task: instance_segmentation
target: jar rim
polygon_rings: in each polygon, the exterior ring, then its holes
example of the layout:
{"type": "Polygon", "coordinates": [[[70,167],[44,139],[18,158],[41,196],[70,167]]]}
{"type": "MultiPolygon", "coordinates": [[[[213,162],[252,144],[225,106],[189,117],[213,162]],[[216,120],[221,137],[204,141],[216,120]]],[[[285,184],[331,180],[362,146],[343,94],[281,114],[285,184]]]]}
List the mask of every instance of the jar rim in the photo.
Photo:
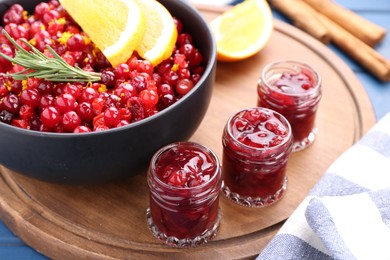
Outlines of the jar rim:
{"type": "Polygon", "coordinates": [[[291,141],[291,145],[293,143],[292,138],[293,138],[292,129],[292,128],[288,120],[280,113],[274,110],[268,108],[262,107],[251,107],[253,108],[249,108],[243,109],[231,115],[227,122],[225,129],[227,133],[233,140],[241,145],[246,148],[249,149],[256,151],[263,152],[272,150],[276,150],[283,146],[287,144],[287,142],[291,141]],[[272,113],[277,116],[277,119],[282,122],[287,129],[288,134],[287,135],[281,143],[275,146],[269,147],[262,147],[264,148],[250,146],[243,143],[236,138],[231,131],[231,125],[232,121],[240,115],[247,111],[251,110],[253,109],[257,109],[264,110],[268,112],[272,113]]]}
{"type": "Polygon", "coordinates": [[[149,175],[152,172],[156,173],[156,163],[159,158],[163,153],[176,146],[192,146],[197,148],[211,156],[211,157],[215,163],[216,167],[214,173],[209,180],[205,182],[200,185],[192,187],[179,187],[170,185],[161,180],[156,174],[153,175],[155,180],[159,186],[161,186],[172,191],[187,191],[191,190],[192,191],[201,190],[208,186],[212,182],[217,178],[221,178],[221,166],[218,158],[216,154],[211,150],[205,146],[194,142],[188,141],[178,141],[180,142],[175,142],[162,147],[154,154],[150,162],[148,173],[149,175]]]}
{"type": "Polygon", "coordinates": [[[258,83],[259,84],[261,83],[266,85],[269,88],[278,93],[282,94],[286,96],[297,97],[309,96],[321,91],[321,87],[322,79],[320,75],[317,70],[312,67],[312,66],[300,61],[290,60],[278,60],[280,61],[275,61],[266,65],[263,69],[259,78],[258,83]],[[267,73],[273,68],[285,68],[286,71],[292,71],[292,70],[297,72],[301,71],[301,68],[305,68],[309,70],[315,77],[315,83],[316,81],[315,87],[311,88],[307,91],[303,93],[287,93],[282,91],[278,88],[276,88],[270,84],[266,79],[267,73]]]}

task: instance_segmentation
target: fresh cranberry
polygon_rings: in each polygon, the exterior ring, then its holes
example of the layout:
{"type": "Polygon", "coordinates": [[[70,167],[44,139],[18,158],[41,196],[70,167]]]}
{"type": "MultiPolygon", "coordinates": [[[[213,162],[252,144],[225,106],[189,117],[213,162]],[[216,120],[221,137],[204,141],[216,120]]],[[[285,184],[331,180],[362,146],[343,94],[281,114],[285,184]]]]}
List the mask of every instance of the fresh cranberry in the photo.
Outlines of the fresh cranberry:
{"type": "Polygon", "coordinates": [[[148,89],[140,92],[139,96],[141,100],[144,107],[148,110],[154,107],[158,102],[158,96],[157,91],[156,91],[152,89],[148,89]]]}
{"type": "Polygon", "coordinates": [[[69,38],[67,42],[68,48],[71,51],[83,51],[86,49],[87,45],[87,43],[85,39],[79,34],[74,34],[69,38]]]}
{"type": "Polygon", "coordinates": [[[15,115],[17,115],[19,111],[21,105],[19,99],[16,95],[12,94],[9,94],[9,95],[3,98],[2,100],[0,109],[4,109],[11,113],[15,115]]]}
{"type": "Polygon", "coordinates": [[[94,110],[92,108],[91,104],[87,102],[81,102],[77,108],[77,110],[78,114],[83,121],[90,121],[94,118],[95,114],[94,110]]]}
{"type": "Polygon", "coordinates": [[[184,95],[188,93],[194,86],[193,82],[191,80],[187,79],[180,79],[176,84],[175,88],[176,92],[180,95],[184,95]]]}
{"type": "Polygon", "coordinates": [[[61,125],[65,131],[69,132],[73,132],[76,127],[80,126],[81,122],[81,120],[78,114],[74,111],[68,111],[62,115],[61,121],[61,125]]]}
{"type": "Polygon", "coordinates": [[[43,109],[49,106],[53,106],[54,104],[54,96],[50,94],[46,94],[41,97],[39,106],[42,110],[43,109]]]}
{"type": "Polygon", "coordinates": [[[2,110],[1,112],[0,110],[0,122],[7,123],[5,124],[10,124],[12,121],[14,117],[14,115],[6,110],[2,110]]]}
{"type": "Polygon", "coordinates": [[[20,107],[19,113],[19,117],[22,119],[26,120],[30,120],[36,115],[35,110],[33,106],[27,105],[25,104],[20,107]]]}
{"type": "Polygon", "coordinates": [[[104,115],[104,120],[105,124],[109,127],[115,127],[120,121],[120,115],[118,109],[114,107],[109,107],[109,108],[105,110],[104,115]]]}
{"type": "Polygon", "coordinates": [[[49,11],[50,9],[49,4],[45,2],[42,2],[37,5],[36,5],[35,9],[34,16],[36,19],[42,19],[43,15],[49,11]]]}
{"type": "Polygon", "coordinates": [[[88,88],[84,88],[81,92],[81,96],[80,94],[79,99],[81,102],[86,102],[91,103],[94,99],[98,97],[99,94],[98,93],[94,88],[86,87],[88,88]]]}
{"type": "Polygon", "coordinates": [[[73,131],[73,133],[87,133],[93,131],[90,128],[86,126],[80,125],[81,126],[77,126],[73,131]]]}
{"type": "Polygon", "coordinates": [[[75,98],[70,94],[66,93],[64,93],[57,97],[55,101],[55,105],[59,112],[63,114],[69,111],[74,111],[78,105],[75,98]]]}
{"type": "Polygon", "coordinates": [[[44,108],[40,116],[40,119],[43,125],[46,127],[50,128],[56,126],[60,123],[61,119],[61,116],[59,111],[55,107],[51,106],[44,108]]]}
{"type": "Polygon", "coordinates": [[[41,98],[41,95],[40,95],[38,90],[36,89],[26,89],[22,91],[20,96],[19,98],[22,104],[28,105],[34,108],[39,106],[41,98]]]}
{"type": "Polygon", "coordinates": [[[18,4],[14,4],[7,10],[3,16],[3,23],[6,24],[13,23],[17,24],[21,24],[25,21],[24,16],[23,14],[24,10],[22,6],[18,4]]]}

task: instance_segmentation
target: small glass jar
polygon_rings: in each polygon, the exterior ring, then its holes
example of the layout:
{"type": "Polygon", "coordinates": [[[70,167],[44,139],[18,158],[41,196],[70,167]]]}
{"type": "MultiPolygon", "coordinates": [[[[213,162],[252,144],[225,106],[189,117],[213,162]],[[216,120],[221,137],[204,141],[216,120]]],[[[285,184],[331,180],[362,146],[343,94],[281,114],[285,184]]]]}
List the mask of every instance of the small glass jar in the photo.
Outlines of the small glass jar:
{"type": "Polygon", "coordinates": [[[303,63],[295,61],[279,61],[267,65],[263,70],[258,83],[258,106],[269,108],[278,112],[285,116],[291,125],[294,138],[294,142],[293,151],[298,151],[304,149],[313,143],[316,134],[315,121],[316,114],[319,102],[321,98],[321,77],[313,68],[303,63]]]}
{"type": "Polygon", "coordinates": [[[283,196],[287,187],[287,183],[286,168],[289,156],[292,150],[293,139],[290,124],[281,114],[272,110],[260,107],[245,109],[235,114],[230,117],[224,129],[222,138],[223,148],[222,174],[223,176],[223,194],[228,198],[240,205],[252,207],[261,207],[270,205],[280,200],[283,196]]]}
{"type": "Polygon", "coordinates": [[[205,243],[216,235],[221,219],[221,214],[219,204],[219,196],[222,184],[221,169],[219,161],[216,155],[210,150],[202,145],[190,142],[178,142],[166,146],[157,151],[151,160],[147,176],[147,180],[150,192],[150,208],[147,209],[147,224],[153,235],[170,246],[183,248],[194,247],[205,243]]]}

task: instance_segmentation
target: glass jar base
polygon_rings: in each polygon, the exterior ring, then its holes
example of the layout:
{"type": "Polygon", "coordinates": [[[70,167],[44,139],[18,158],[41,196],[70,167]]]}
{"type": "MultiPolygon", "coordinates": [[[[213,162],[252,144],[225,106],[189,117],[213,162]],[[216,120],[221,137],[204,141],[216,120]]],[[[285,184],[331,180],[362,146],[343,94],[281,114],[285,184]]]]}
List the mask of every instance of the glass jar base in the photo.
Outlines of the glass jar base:
{"type": "Polygon", "coordinates": [[[218,209],[218,215],[215,223],[210,230],[206,230],[200,235],[196,237],[192,238],[179,239],[179,238],[172,236],[168,236],[164,233],[160,231],[153,221],[151,214],[150,208],[146,209],[147,223],[149,229],[155,237],[162,241],[166,244],[173,247],[182,248],[191,248],[199,246],[206,243],[213,238],[216,234],[218,230],[221,220],[222,215],[221,213],[221,209],[218,209]]]}
{"type": "Polygon", "coordinates": [[[222,190],[224,195],[229,199],[236,203],[236,204],[248,207],[263,207],[271,205],[275,203],[281,199],[284,195],[287,188],[288,179],[289,178],[285,177],[282,187],[274,194],[269,196],[265,198],[257,197],[252,197],[242,196],[237,193],[231,191],[227,186],[223,185],[222,190]]]}
{"type": "Polygon", "coordinates": [[[300,141],[294,142],[293,145],[292,152],[295,152],[300,151],[308,147],[314,142],[316,135],[316,129],[313,129],[311,133],[304,139],[300,141]]]}

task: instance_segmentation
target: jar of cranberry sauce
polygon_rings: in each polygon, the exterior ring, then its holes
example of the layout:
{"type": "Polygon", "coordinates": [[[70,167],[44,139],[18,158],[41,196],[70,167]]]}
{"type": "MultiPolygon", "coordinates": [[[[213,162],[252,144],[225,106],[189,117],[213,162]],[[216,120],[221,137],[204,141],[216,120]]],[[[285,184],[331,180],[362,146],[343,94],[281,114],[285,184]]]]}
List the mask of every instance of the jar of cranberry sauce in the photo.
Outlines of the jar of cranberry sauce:
{"type": "Polygon", "coordinates": [[[226,197],[243,206],[258,207],[270,205],[276,202],[282,198],[287,187],[287,183],[286,168],[289,156],[292,150],[293,139],[290,125],[286,119],[279,113],[272,110],[260,107],[246,109],[239,112],[230,117],[224,129],[222,138],[223,148],[222,175],[223,173],[223,193],[226,197]]]}
{"type": "Polygon", "coordinates": [[[171,246],[184,248],[197,246],[207,242],[215,236],[220,223],[221,217],[219,205],[219,196],[222,184],[221,169],[219,161],[216,155],[206,147],[192,142],[177,142],[164,147],[157,151],[151,160],[148,172],[147,179],[150,192],[150,207],[147,211],[147,220],[148,226],[154,236],[171,246]]]}
{"type": "Polygon", "coordinates": [[[306,64],[294,61],[279,61],[267,65],[263,70],[258,83],[258,106],[269,108],[278,112],[285,116],[291,125],[294,138],[294,142],[293,151],[298,151],[304,149],[313,143],[316,134],[315,121],[316,114],[319,102],[321,98],[321,79],[319,74],[312,68],[306,64]]]}

